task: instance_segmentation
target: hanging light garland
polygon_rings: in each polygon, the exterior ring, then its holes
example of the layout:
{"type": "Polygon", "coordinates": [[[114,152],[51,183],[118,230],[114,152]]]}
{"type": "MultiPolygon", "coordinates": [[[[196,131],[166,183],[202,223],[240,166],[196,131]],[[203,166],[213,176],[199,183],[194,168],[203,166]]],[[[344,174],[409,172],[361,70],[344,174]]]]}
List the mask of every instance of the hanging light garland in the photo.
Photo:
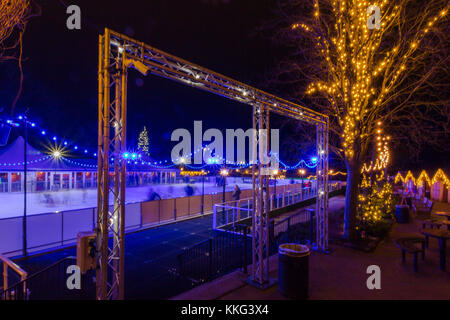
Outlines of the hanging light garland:
{"type": "Polygon", "coordinates": [[[390,153],[389,146],[390,136],[383,135],[382,122],[378,120],[375,132],[375,138],[374,142],[376,150],[376,159],[374,165],[372,160],[369,165],[364,164],[361,171],[363,173],[368,173],[372,171],[377,171],[385,169],[388,166],[390,158],[390,153]]]}
{"type": "MultiPolygon", "coordinates": [[[[145,165],[159,169],[165,169],[172,168],[181,164],[189,168],[196,170],[202,169],[211,165],[216,165],[220,163],[224,163],[235,168],[244,169],[254,165],[251,161],[247,163],[243,162],[235,162],[229,161],[219,155],[206,160],[206,164],[197,166],[185,163],[189,158],[194,157],[197,153],[207,151],[207,150],[212,151],[209,147],[202,147],[195,150],[188,155],[171,160],[149,161],[145,161],[141,160],[142,155],[138,152],[127,151],[122,154],[123,158],[126,159],[128,164],[136,164],[145,165]]],[[[29,126],[39,132],[41,137],[51,137],[51,141],[60,143],[61,147],[64,148],[64,156],[72,149],[74,151],[95,157],[97,157],[97,152],[69,141],[61,138],[57,135],[53,135],[47,130],[43,128],[33,121],[30,121],[20,114],[17,119],[21,121],[26,121],[29,126]]],[[[312,157],[310,161],[300,160],[294,165],[289,165],[279,159],[278,154],[274,153],[273,155],[283,168],[289,170],[294,170],[305,167],[311,169],[315,168],[317,165],[317,157],[312,157]]],[[[77,166],[92,168],[96,168],[96,165],[87,164],[71,160],[66,157],[60,157],[65,161],[77,166]]],[[[12,126],[20,126],[20,124],[10,119],[5,121],[12,126]]],[[[113,161],[114,157],[109,160],[113,161]]]]}
{"type": "Polygon", "coordinates": [[[403,179],[403,177],[399,171],[395,177],[394,182],[395,183],[397,183],[401,181],[401,182],[406,183],[411,180],[415,184],[419,186],[423,186],[423,182],[427,182],[430,186],[440,181],[444,183],[447,187],[450,187],[450,181],[449,179],[442,169],[438,169],[431,180],[429,176],[425,170],[422,171],[417,179],[416,180],[411,172],[412,171],[408,171],[406,176],[403,179]]]}

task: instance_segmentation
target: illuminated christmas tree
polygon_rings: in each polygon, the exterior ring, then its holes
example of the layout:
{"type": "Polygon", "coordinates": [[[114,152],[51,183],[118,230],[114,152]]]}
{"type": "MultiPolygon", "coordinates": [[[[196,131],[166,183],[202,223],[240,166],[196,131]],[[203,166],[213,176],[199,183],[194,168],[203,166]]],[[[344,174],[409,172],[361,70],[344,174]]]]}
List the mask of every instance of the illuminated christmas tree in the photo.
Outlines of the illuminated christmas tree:
{"type": "Polygon", "coordinates": [[[149,139],[147,130],[145,126],[144,127],[139,136],[138,145],[138,149],[143,152],[147,155],[149,155],[149,139]]]}

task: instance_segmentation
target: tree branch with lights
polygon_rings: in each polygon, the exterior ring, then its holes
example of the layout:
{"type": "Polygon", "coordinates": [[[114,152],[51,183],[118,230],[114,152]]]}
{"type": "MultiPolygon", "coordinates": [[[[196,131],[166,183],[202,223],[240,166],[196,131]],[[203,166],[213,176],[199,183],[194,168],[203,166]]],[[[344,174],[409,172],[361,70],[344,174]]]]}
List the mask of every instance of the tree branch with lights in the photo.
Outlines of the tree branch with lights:
{"type": "Polygon", "coordinates": [[[292,54],[279,64],[272,81],[279,87],[288,86],[287,96],[301,103],[315,106],[315,109],[331,116],[330,140],[338,142],[330,149],[343,159],[347,168],[347,184],[345,222],[345,236],[350,237],[355,228],[359,186],[361,181],[363,163],[371,156],[371,149],[379,120],[388,128],[394,139],[397,128],[405,135],[404,127],[415,121],[420,124],[425,120],[439,122],[439,126],[446,131],[448,118],[444,117],[440,122],[428,114],[448,114],[448,96],[448,82],[446,77],[448,68],[448,16],[449,2],[442,0],[430,0],[423,3],[407,0],[366,1],[362,0],[312,0],[308,1],[290,0],[279,0],[279,16],[283,17],[269,27],[277,31],[276,40],[285,45],[292,54]],[[368,21],[374,15],[368,6],[377,6],[380,10],[380,28],[369,29],[368,21]],[[436,90],[445,94],[438,98],[436,90]]]}
{"type": "Polygon", "coordinates": [[[28,22],[33,16],[40,15],[40,7],[31,1],[29,0],[2,0],[0,3],[0,63],[9,60],[14,60],[18,62],[20,73],[19,89],[12,104],[10,113],[13,114],[16,105],[21,94],[23,83],[23,69],[22,65],[23,57],[23,36],[28,22]]]}

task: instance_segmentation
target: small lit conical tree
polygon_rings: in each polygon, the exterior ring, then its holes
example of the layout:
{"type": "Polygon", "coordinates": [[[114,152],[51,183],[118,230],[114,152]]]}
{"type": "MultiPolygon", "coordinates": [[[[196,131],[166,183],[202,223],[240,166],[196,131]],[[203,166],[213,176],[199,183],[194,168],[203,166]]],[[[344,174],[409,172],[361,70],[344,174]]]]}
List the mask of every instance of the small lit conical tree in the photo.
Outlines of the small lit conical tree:
{"type": "Polygon", "coordinates": [[[332,152],[341,156],[348,168],[345,216],[345,237],[352,237],[355,227],[358,198],[358,186],[361,182],[362,165],[369,155],[377,122],[381,120],[395,127],[410,122],[417,115],[426,119],[426,108],[446,108],[449,103],[438,105],[433,86],[438,84],[432,81],[434,73],[445,70],[449,52],[440,50],[446,46],[447,35],[442,29],[448,26],[445,22],[449,5],[447,0],[412,1],[408,0],[377,0],[373,1],[357,0],[279,0],[279,7],[282,12],[282,21],[278,28],[277,40],[290,44],[293,52],[289,59],[282,60],[275,76],[277,82],[291,87],[294,92],[290,92],[291,98],[307,101],[318,110],[329,115],[331,122],[330,131],[336,144],[330,146],[332,152]],[[380,21],[374,21],[378,8],[380,13],[380,21]],[[420,96],[423,88],[432,88],[420,96]]]}
{"type": "Polygon", "coordinates": [[[138,145],[138,149],[148,155],[149,155],[149,138],[147,130],[145,126],[144,127],[139,136],[138,145]]]}

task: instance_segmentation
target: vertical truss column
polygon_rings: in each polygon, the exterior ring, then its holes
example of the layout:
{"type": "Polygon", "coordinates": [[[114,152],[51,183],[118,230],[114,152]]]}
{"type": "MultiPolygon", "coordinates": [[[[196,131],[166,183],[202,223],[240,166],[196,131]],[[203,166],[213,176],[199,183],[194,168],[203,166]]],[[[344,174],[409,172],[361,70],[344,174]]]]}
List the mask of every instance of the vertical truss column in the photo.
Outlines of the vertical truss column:
{"type": "Polygon", "coordinates": [[[268,215],[269,207],[269,181],[270,173],[269,169],[270,165],[268,153],[269,143],[269,110],[267,106],[258,104],[253,106],[253,125],[252,158],[252,171],[253,185],[252,194],[253,198],[252,225],[252,255],[253,261],[250,282],[260,287],[263,287],[269,284],[269,265],[268,261],[269,245],[268,215]]]}
{"type": "Polygon", "coordinates": [[[110,43],[110,32],[106,29],[104,37],[100,36],[99,69],[99,109],[98,192],[97,241],[97,299],[123,299],[124,293],[124,258],[123,249],[124,244],[125,186],[125,161],[122,156],[123,151],[126,147],[126,67],[123,62],[125,55],[118,50],[112,53],[110,43]],[[109,206],[109,194],[113,196],[113,207],[109,206]],[[111,158],[113,162],[112,174],[109,166],[111,158]],[[114,88],[114,95],[111,103],[111,88],[114,88]],[[113,241],[108,241],[111,234],[113,241]]]}
{"type": "Polygon", "coordinates": [[[328,250],[328,118],[325,123],[321,123],[317,125],[317,143],[318,161],[316,169],[317,184],[316,213],[316,249],[320,251],[327,252],[328,250]]]}

